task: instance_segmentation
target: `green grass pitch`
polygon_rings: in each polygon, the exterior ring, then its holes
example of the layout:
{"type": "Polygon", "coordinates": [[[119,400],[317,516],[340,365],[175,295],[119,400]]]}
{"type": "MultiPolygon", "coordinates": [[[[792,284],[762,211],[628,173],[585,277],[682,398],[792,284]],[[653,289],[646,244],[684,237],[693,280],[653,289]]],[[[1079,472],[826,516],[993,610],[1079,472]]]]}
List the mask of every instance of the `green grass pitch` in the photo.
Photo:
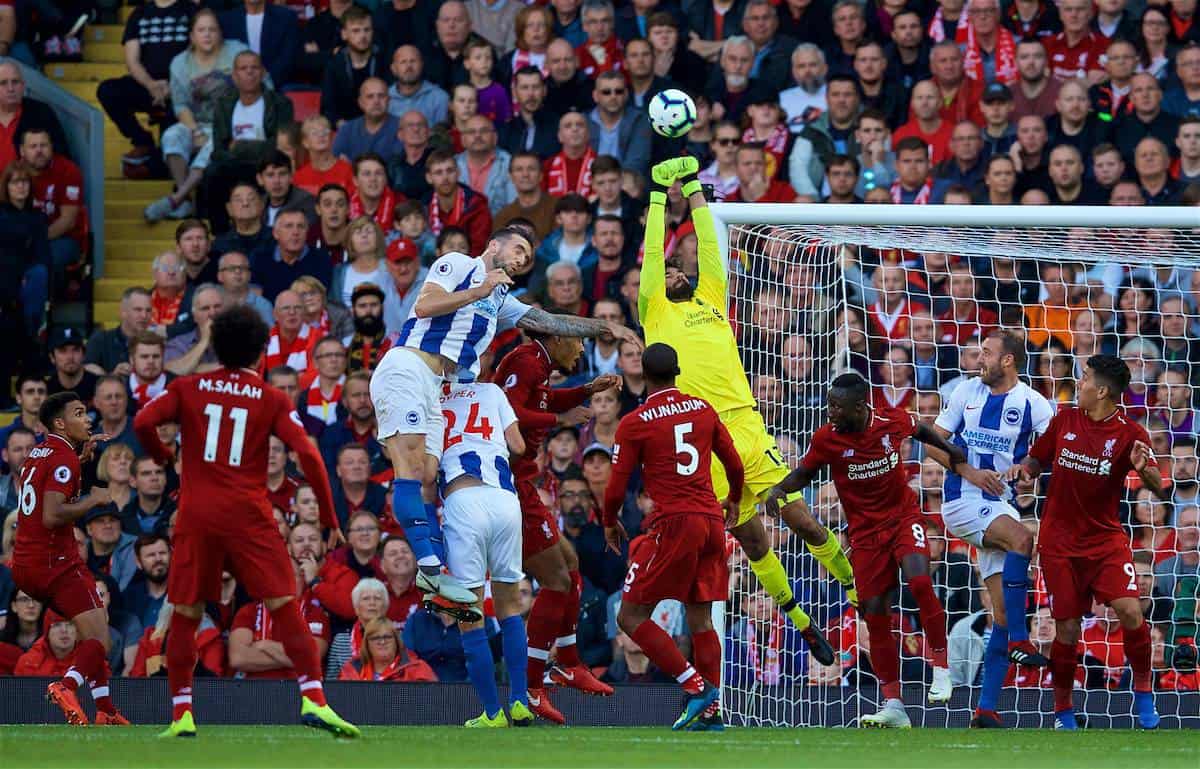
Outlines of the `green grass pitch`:
{"type": "Polygon", "coordinates": [[[864,767],[875,769],[970,767],[1011,767],[1015,769],[1087,767],[1189,767],[1200,767],[1200,736],[1194,731],[1083,731],[1073,734],[1039,731],[912,730],[907,732],[813,729],[731,729],[722,734],[674,733],[665,728],[594,728],[467,731],[450,727],[367,727],[363,740],[347,742],[298,727],[202,727],[196,740],[163,742],[154,738],[159,727],[79,728],[56,726],[0,726],[0,764],[7,769],[50,767],[153,769],[157,767],[318,767],[322,769],[418,767],[546,767],[556,769],[585,769],[591,767],[733,767],[737,769],[766,769],[770,767],[864,767]]]}

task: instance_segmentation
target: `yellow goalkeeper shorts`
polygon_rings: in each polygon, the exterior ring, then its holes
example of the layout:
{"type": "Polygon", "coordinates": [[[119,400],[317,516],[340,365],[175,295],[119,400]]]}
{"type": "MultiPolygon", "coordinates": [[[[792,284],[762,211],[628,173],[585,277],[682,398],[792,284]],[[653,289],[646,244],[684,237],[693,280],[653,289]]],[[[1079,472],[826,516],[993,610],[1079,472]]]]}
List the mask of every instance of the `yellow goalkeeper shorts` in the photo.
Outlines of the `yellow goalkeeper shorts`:
{"type": "MultiPolygon", "coordinates": [[[[742,525],[755,515],[760,497],[786,477],[790,470],[784,461],[775,440],[768,432],[758,411],[749,406],[720,414],[720,418],[730,433],[744,467],[745,477],[737,525],[742,525]]],[[[728,496],[729,486],[723,466],[714,453],[712,465],[712,475],[714,491],[719,501],[728,496]]]]}

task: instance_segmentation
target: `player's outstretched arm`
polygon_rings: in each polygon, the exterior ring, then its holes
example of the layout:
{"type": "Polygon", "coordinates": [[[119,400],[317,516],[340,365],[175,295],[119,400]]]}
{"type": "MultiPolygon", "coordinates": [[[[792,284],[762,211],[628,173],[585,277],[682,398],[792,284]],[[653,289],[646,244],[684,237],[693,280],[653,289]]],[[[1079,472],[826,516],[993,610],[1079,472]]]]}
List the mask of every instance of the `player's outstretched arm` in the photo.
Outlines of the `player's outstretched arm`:
{"type": "Polygon", "coordinates": [[[640,275],[638,299],[638,317],[644,319],[650,302],[659,299],[665,298],[665,209],[667,198],[665,189],[657,188],[650,192],[650,202],[647,212],[643,244],[644,252],[640,275]]]}
{"type": "Polygon", "coordinates": [[[1039,460],[1028,454],[1020,463],[1012,465],[1004,475],[1006,481],[1016,481],[1031,482],[1037,479],[1042,473],[1042,466],[1039,460]]]}
{"type": "Polygon", "coordinates": [[[512,279],[499,267],[488,272],[480,285],[455,291],[450,291],[433,281],[426,281],[413,308],[414,315],[419,318],[438,317],[452,313],[465,306],[490,296],[497,285],[512,285],[512,279]]]}
{"type": "Polygon", "coordinates": [[[807,487],[812,483],[816,476],[815,472],[801,465],[787,475],[781,482],[769,489],[763,500],[763,504],[767,513],[774,517],[778,516],[781,505],[785,503],[788,496],[807,487]]]}
{"type": "Polygon", "coordinates": [[[641,341],[635,332],[621,324],[614,322],[568,315],[553,314],[533,306],[516,322],[517,327],[550,335],[583,338],[599,338],[609,341],[630,341],[641,346],[641,341]]]}
{"type": "Polygon", "coordinates": [[[946,461],[941,463],[949,469],[960,474],[964,471],[970,473],[971,468],[967,461],[967,457],[961,447],[948,443],[947,436],[941,428],[931,427],[924,423],[918,423],[913,438],[944,455],[946,461]]]}
{"type": "Polygon", "coordinates": [[[165,465],[174,458],[173,451],[160,440],[157,429],[161,424],[177,422],[180,400],[177,390],[173,385],[168,385],[166,390],[140,409],[135,416],[133,425],[135,434],[146,453],[158,462],[165,465]]]}
{"type": "MultiPolygon", "coordinates": [[[[953,464],[949,455],[934,445],[927,443],[926,453],[931,458],[946,469],[956,473],[969,482],[991,494],[1002,495],[1006,489],[1003,477],[994,470],[984,470],[973,466],[965,459],[957,465],[953,464]]],[[[951,436],[950,432],[935,423],[930,429],[948,442],[951,436]]]]}
{"type": "Polygon", "coordinates": [[[94,508],[108,504],[112,501],[108,488],[94,487],[87,496],[75,502],[67,502],[64,494],[56,491],[45,491],[43,502],[43,522],[47,528],[55,528],[74,523],[94,508]]]}

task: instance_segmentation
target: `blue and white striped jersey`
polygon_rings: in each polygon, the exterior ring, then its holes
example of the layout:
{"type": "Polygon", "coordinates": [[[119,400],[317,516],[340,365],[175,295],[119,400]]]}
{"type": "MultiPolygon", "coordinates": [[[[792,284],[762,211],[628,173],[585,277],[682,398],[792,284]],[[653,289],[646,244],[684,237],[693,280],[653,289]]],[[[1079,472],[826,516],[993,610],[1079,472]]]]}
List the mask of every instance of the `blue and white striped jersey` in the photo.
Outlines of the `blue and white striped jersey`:
{"type": "MultiPolygon", "coordinates": [[[[530,309],[529,305],[509,296],[507,286],[497,286],[491,295],[445,315],[420,319],[411,311],[400,332],[397,345],[443,356],[458,365],[457,381],[472,381],[478,375],[480,356],[490,345],[498,328],[502,330],[510,328],[530,309]]],[[[436,260],[430,268],[426,278],[449,292],[460,291],[483,284],[487,271],[482,259],[455,252],[450,252],[436,260]]]]}
{"type": "Polygon", "coordinates": [[[515,484],[508,460],[509,449],[503,432],[518,419],[504,392],[496,385],[489,383],[459,384],[441,398],[442,413],[445,421],[444,445],[440,469],[440,480],[443,488],[455,479],[464,474],[478,478],[487,486],[515,493],[515,484]]]}
{"type": "MultiPolygon", "coordinates": [[[[980,378],[974,376],[956,387],[936,421],[936,425],[951,433],[950,442],[963,448],[972,467],[1004,472],[1024,458],[1035,438],[1045,432],[1055,410],[1046,398],[1023,382],[1019,382],[1007,393],[993,394],[980,378]]],[[[959,474],[946,471],[943,489],[943,503],[962,498],[998,501],[997,497],[964,480],[959,474]]],[[[1012,497],[1011,488],[1005,495],[1006,502],[1012,497]]]]}

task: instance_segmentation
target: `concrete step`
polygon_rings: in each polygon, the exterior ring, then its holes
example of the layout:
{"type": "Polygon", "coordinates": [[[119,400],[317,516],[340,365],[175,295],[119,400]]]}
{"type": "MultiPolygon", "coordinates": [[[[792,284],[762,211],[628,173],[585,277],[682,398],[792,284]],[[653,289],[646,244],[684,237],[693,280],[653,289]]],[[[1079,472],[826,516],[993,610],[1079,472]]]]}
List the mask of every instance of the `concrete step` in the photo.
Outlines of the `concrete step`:
{"type": "Polygon", "coordinates": [[[151,282],[146,279],[120,277],[114,278],[105,277],[95,281],[94,292],[95,299],[99,301],[119,302],[122,294],[126,289],[137,286],[148,286],[151,282]]]}
{"type": "Polygon", "coordinates": [[[165,239],[173,242],[175,229],[178,225],[178,221],[166,220],[154,224],[150,224],[139,218],[137,219],[126,219],[106,220],[105,225],[106,240],[155,240],[165,239]]]}
{"type": "Polygon", "coordinates": [[[113,24],[111,25],[88,25],[85,30],[84,34],[85,48],[89,44],[98,42],[103,43],[115,43],[119,45],[124,32],[124,25],[113,24]]]}
{"type": "Polygon", "coordinates": [[[117,260],[113,258],[111,250],[106,256],[104,266],[105,278],[135,279],[145,282],[150,282],[152,278],[151,262],[138,262],[117,260]]]}
{"type": "Polygon", "coordinates": [[[143,206],[157,198],[170,193],[172,188],[171,182],[163,180],[138,180],[114,179],[105,182],[106,201],[111,202],[117,201],[124,202],[141,202],[143,206]]]}
{"type": "Polygon", "coordinates": [[[119,301],[95,301],[93,304],[93,318],[95,325],[107,328],[112,328],[119,324],[119,301]]]}
{"type": "Polygon", "coordinates": [[[45,70],[47,77],[59,81],[70,81],[74,82],[89,81],[100,81],[124,76],[127,72],[124,63],[74,63],[69,62],[47,64],[45,70]]]}
{"type": "Polygon", "coordinates": [[[123,46],[118,42],[87,42],[83,48],[84,63],[115,63],[124,66],[123,46]]]}
{"type": "MultiPolygon", "coordinates": [[[[149,201],[144,202],[138,201],[115,200],[108,196],[105,203],[105,210],[106,218],[129,219],[141,220],[145,206],[149,201]]],[[[105,183],[110,183],[116,179],[110,179],[105,183]]]]}
{"type": "Polygon", "coordinates": [[[73,81],[61,81],[59,84],[64,90],[90,103],[99,104],[95,99],[96,90],[99,83],[91,81],[85,81],[81,82],[73,81]]]}
{"type": "Polygon", "coordinates": [[[106,241],[106,260],[115,259],[119,261],[143,264],[149,264],[160,252],[174,248],[175,244],[173,237],[156,237],[152,238],[129,239],[117,238],[106,241]]]}

